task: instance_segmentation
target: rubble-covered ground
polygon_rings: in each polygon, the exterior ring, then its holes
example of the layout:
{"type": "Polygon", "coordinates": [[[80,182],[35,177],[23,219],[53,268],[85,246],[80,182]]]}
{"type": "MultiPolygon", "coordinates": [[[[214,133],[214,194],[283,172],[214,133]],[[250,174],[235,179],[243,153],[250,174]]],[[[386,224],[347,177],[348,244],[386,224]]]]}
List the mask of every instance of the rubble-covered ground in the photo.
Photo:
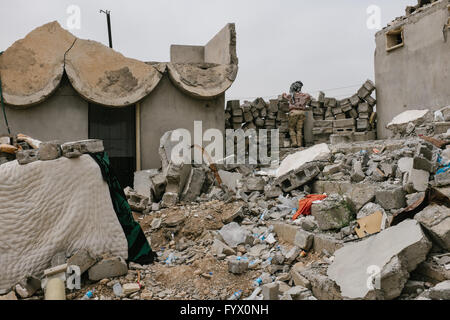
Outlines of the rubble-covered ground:
{"type": "MultiPolygon", "coordinates": [[[[68,293],[67,299],[80,299],[91,289],[94,299],[269,299],[273,300],[374,299],[450,299],[450,147],[450,133],[419,137],[413,134],[415,125],[401,123],[394,129],[398,139],[329,145],[324,144],[305,149],[293,149],[285,154],[279,168],[258,167],[254,165],[219,165],[215,167],[173,164],[164,157],[170,153],[165,138],[161,142],[162,169],[135,173],[135,191],[127,187],[126,192],[135,220],[139,222],[158,257],[154,264],[143,266],[130,262],[128,268],[121,259],[110,257],[90,262],[82,278],[82,288],[68,293]],[[296,219],[292,219],[298,210],[302,214],[296,219]]],[[[30,284],[19,284],[11,294],[30,299],[43,299],[43,290],[30,293],[30,284]]],[[[66,262],[66,256],[59,261],[55,258],[54,267],[66,262]]],[[[81,264],[90,259],[85,257],[81,264]]]]}

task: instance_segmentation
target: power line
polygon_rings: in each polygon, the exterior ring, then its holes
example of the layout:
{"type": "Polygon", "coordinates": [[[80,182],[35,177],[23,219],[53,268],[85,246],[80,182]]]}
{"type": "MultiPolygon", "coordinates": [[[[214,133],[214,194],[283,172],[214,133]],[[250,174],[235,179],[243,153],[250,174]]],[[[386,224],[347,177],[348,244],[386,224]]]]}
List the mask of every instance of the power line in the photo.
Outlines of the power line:
{"type": "MultiPolygon", "coordinates": [[[[275,98],[279,96],[281,94],[273,94],[275,95],[263,96],[257,96],[237,97],[231,97],[227,99],[229,100],[249,100],[259,98],[267,99],[270,98],[275,98]]],[[[358,84],[354,85],[349,86],[332,88],[309,91],[309,93],[318,93],[322,91],[325,92],[340,90],[345,89],[360,87],[361,85],[362,84],[358,84]]],[[[348,95],[346,94],[337,96],[338,97],[342,97],[348,95]]]]}

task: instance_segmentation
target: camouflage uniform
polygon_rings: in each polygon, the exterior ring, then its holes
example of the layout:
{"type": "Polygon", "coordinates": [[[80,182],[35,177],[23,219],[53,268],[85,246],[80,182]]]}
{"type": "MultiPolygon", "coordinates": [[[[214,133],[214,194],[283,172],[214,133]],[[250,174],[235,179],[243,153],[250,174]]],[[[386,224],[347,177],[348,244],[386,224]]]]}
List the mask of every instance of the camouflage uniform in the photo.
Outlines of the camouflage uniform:
{"type": "Polygon", "coordinates": [[[298,92],[293,93],[293,105],[291,98],[290,100],[291,102],[289,110],[290,110],[289,117],[289,132],[291,140],[292,147],[299,147],[303,146],[303,128],[304,122],[306,118],[306,105],[310,102],[311,98],[309,94],[298,92]]]}

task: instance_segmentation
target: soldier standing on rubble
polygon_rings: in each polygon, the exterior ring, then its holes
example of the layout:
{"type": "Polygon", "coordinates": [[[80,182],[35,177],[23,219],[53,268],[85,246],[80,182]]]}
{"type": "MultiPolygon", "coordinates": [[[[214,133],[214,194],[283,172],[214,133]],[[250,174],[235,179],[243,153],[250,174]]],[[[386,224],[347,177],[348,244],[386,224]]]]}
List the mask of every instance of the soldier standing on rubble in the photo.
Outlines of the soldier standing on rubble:
{"type": "Polygon", "coordinates": [[[292,84],[290,88],[290,95],[283,94],[283,97],[289,100],[289,111],[289,131],[292,147],[303,147],[303,128],[304,122],[306,118],[306,110],[307,106],[311,100],[311,96],[309,94],[301,92],[303,85],[302,81],[297,81],[292,84]]]}

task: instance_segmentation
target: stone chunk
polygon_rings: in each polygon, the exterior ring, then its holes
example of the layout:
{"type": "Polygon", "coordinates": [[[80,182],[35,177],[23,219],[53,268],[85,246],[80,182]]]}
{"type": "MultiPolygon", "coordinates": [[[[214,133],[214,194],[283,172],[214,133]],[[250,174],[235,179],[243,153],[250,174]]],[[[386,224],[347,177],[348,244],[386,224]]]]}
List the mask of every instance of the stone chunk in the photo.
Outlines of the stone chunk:
{"type": "Polygon", "coordinates": [[[430,291],[429,295],[431,299],[440,300],[450,300],[450,280],[448,280],[438,284],[434,287],[430,289],[430,291]]]}
{"type": "Polygon", "coordinates": [[[146,209],[149,203],[149,198],[139,194],[129,187],[128,187],[124,189],[124,190],[127,200],[130,206],[133,211],[142,212],[146,209]]]}
{"type": "Polygon", "coordinates": [[[266,184],[265,180],[261,177],[246,177],[248,178],[244,178],[241,182],[245,190],[245,192],[262,191],[264,191],[264,188],[266,184]]]}
{"type": "Polygon", "coordinates": [[[262,293],[265,301],[266,300],[279,300],[279,284],[278,282],[274,282],[272,283],[266,284],[262,286],[262,293]]]}
{"type": "Polygon", "coordinates": [[[7,294],[5,295],[0,295],[0,301],[13,301],[18,300],[14,292],[15,291],[12,291],[7,294]]]}
{"type": "Polygon", "coordinates": [[[420,212],[415,215],[415,219],[425,228],[429,231],[434,241],[441,247],[450,252],[450,209],[444,206],[436,205],[430,205],[420,212]]]}
{"type": "Polygon", "coordinates": [[[228,271],[231,273],[236,274],[240,274],[245,273],[248,269],[249,262],[248,259],[244,259],[240,257],[235,257],[228,259],[228,271]]]}
{"type": "Polygon", "coordinates": [[[60,145],[58,141],[51,141],[49,142],[42,142],[39,147],[39,159],[43,161],[56,159],[60,157],[62,152],[61,149],[60,145]]]}
{"type": "Polygon", "coordinates": [[[220,236],[222,237],[226,244],[235,249],[239,244],[249,243],[249,244],[253,242],[250,232],[240,226],[236,222],[232,222],[222,227],[219,231],[220,236]]]}
{"type": "Polygon", "coordinates": [[[405,208],[406,204],[406,194],[401,186],[386,186],[384,187],[380,187],[376,192],[376,202],[382,206],[386,210],[405,208]]]}
{"type": "Polygon", "coordinates": [[[88,273],[89,275],[89,280],[96,281],[108,278],[120,276],[127,274],[128,270],[127,264],[123,258],[119,257],[112,257],[110,258],[106,258],[102,260],[89,269],[88,273]]]}
{"type": "Polygon", "coordinates": [[[87,249],[79,249],[73,256],[68,259],[67,264],[69,266],[74,265],[79,267],[80,269],[81,274],[82,274],[86,271],[98,261],[93,257],[91,255],[87,249]]]}
{"type": "Polygon", "coordinates": [[[16,158],[19,164],[23,165],[34,162],[39,160],[39,151],[35,149],[31,149],[27,150],[19,150],[16,154],[16,158]]]}
{"type": "Polygon", "coordinates": [[[350,210],[349,206],[342,196],[335,194],[326,198],[318,203],[313,203],[311,210],[312,214],[315,218],[317,222],[319,229],[323,231],[330,230],[339,229],[344,227],[348,225],[352,217],[352,213],[350,210]]]}
{"type": "Polygon", "coordinates": [[[34,277],[26,277],[15,286],[15,290],[18,295],[22,298],[25,299],[31,297],[35,293],[41,288],[41,281],[38,279],[34,277]]]}
{"type": "Polygon", "coordinates": [[[217,256],[224,254],[228,256],[237,254],[236,253],[236,251],[228,246],[224,243],[221,241],[217,239],[215,239],[212,246],[211,247],[211,252],[217,256]]]}
{"type": "Polygon", "coordinates": [[[351,173],[351,180],[355,182],[360,182],[364,180],[365,178],[365,174],[363,170],[362,169],[362,163],[359,161],[353,161],[351,173]]]}
{"type": "Polygon", "coordinates": [[[164,208],[168,208],[172,207],[176,205],[179,199],[178,193],[171,192],[167,192],[165,193],[164,194],[161,203],[161,207],[164,208]]]}
{"type": "Polygon", "coordinates": [[[420,156],[415,156],[413,162],[413,169],[422,170],[427,171],[431,173],[434,172],[434,164],[430,161],[425,158],[420,156]]]}
{"type": "Polygon", "coordinates": [[[123,284],[122,288],[123,290],[123,294],[126,296],[139,291],[140,289],[140,287],[138,283],[125,283],[127,284],[123,284]]]}
{"type": "Polygon", "coordinates": [[[305,250],[309,250],[312,246],[314,237],[312,233],[305,231],[300,228],[296,226],[283,223],[273,223],[274,231],[280,239],[293,245],[305,250]]]}
{"type": "Polygon", "coordinates": [[[365,240],[347,245],[336,251],[334,261],[329,267],[327,273],[331,280],[335,281],[340,288],[342,297],[350,299],[394,299],[400,295],[409,277],[409,272],[413,271],[419,263],[423,262],[432,246],[430,241],[425,236],[418,222],[414,220],[407,220],[401,223],[365,240]],[[371,275],[375,278],[371,285],[367,285],[371,275]]]}
{"type": "Polygon", "coordinates": [[[301,286],[296,286],[291,288],[283,294],[291,296],[292,300],[307,300],[312,296],[312,292],[306,288],[301,286]]]}

